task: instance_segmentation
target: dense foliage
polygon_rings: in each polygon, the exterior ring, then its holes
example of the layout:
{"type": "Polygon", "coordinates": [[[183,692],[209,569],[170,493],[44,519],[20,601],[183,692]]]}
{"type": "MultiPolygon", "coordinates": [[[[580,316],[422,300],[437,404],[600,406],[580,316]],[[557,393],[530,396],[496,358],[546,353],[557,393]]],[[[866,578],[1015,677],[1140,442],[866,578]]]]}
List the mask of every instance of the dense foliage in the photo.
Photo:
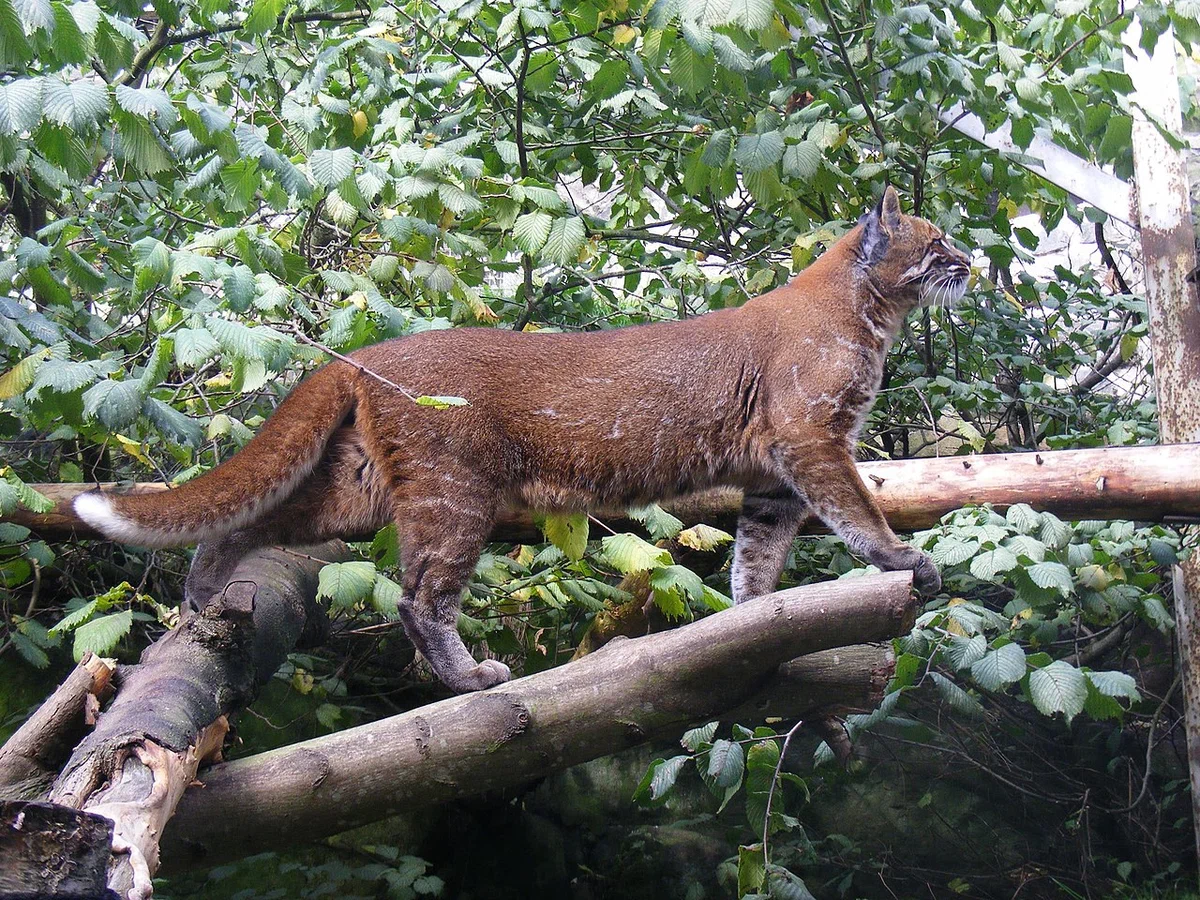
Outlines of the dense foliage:
{"type": "MultiPolygon", "coordinates": [[[[958,135],[949,122],[960,103],[1025,147],[1038,132],[1125,177],[1131,173],[1129,78],[1123,73],[1121,37],[1136,14],[1148,44],[1172,22],[1185,46],[1199,34],[1196,5],[976,0],[972,2],[693,0],[554,2],[235,2],[0,0],[0,179],[4,217],[0,233],[0,512],[45,503],[25,485],[36,482],[189,479],[234,452],[301,375],[321,360],[385,338],[433,328],[591,329],[690,316],[737,303],[783,282],[851,224],[888,182],[978,257],[977,275],[962,308],[916,316],[894,350],[861,450],[865,457],[1152,442],[1157,432],[1135,271],[1109,230],[1117,257],[1043,270],[1032,256],[1042,230],[1073,220],[1103,236],[1103,219],[1021,166],[958,135]]],[[[1173,625],[1162,572],[1182,549],[1175,533],[1120,523],[1069,523],[1023,509],[963,511],[913,540],[935,553],[947,583],[900,649],[894,689],[881,710],[851,728],[963,760],[1006,790],[1045,795],[1054,845],[1106,840],[1085,862],[1039,859],[1044,876],[1062,880],[1170,878],[1168,847],[1187,839],[1186,800],[1152,765],[1177,736],[1173,679],[1147,676],[1173,625]],[[1089,765],[1065,769],[1054,757],[1067,743],[1089,765]],[[1109,796],[1117,780],[1144,785],[1122,802],[1109,796]]],[[[712,528],[688,529],[655,506],[639,512],[648,534],[595,536],[585,518],[546,520],[546,545],[494,548],[480,563],[461,625],[470,639],[527,672],[566,661],[596,614],[628,600],[626,577],[646,573],[661,613],[679,620],[727,603],[726,535],[712,528]],[[676,564],[682,549],[715,557],[709,566],[676,564]]],[[[47,545],[17,526],[0,524],[0,657],[43,669],[89,649],[130,655],[172,621],[184,556],[102,545],[47,545]]],[[[367,699],[413,681],[386,646],[404,640],[379,622],[395,612],[395,534],[386,529],[355,561],[326,568],[321,586],[344,629],[340,656],[295,657],[285,674],[294,696],[272,700],[331,730],[383,709],[367,699]]],[[[821,851],[781,809],[800,798],[790,786],[770,827],[752,810],[735,880],[738,892],[804,896],[798,875],[823,872],[821,851]]],[[[655,766],[644,793],[659,798],[692,756],[723,796],[744,780],[754,801],[779,771],[779,742],[765,731],[687,737],[688,754],[655,766]]],[[[798,541],[788,582],[852,574],[856,564],[832,538],[798,541]]],[[[842,882],[842,891],[879,890],[867,880],[842,882]]]]}

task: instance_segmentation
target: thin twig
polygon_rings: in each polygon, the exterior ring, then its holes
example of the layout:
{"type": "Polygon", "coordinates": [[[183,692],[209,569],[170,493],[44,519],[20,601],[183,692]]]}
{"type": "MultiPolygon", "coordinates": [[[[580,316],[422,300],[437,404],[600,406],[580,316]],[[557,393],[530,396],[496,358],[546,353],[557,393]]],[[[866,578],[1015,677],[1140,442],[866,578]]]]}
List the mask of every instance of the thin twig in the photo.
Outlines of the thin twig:
{"type": "Polygon", "coordinates": [[[773,798],[790,741],[803,723],[803,720],[798,720],[785,737],[769,788],[766,802],[762,841],[763,849],[764,871],[769,867],[768,842],[773,798]]]}

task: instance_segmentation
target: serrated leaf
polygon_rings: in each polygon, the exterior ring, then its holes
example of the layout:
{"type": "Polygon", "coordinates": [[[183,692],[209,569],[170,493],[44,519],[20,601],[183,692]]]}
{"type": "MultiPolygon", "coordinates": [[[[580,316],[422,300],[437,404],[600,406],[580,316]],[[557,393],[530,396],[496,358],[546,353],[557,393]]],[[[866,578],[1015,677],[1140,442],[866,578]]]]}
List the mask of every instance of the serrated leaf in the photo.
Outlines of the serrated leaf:
{"type": "Polygon", "coordinates": [[[399,618],[398,606],[403,594],[401,586],[395,582],[381,574],[377,574],[372,591],[372,604],[376,612],[393,621],[399,618]]]}
{"type": "Polygon", "coordinates": [[[537,211],[518,216],[513,227],[513,240],[522,251],[532,254],[541,249],[549,236],[553,219],[551,215],[545,212],[537,211]]]}
{"type": "Polygon", "coordinates": [[[317,150],[312,153],[309,160],[310,169],[313,177],[317,183],[330,188],[335,187],[353,175],[356,159],[355,151],[347,147],[332,150],[324,149],[317,150]]]}
{"type": "Polygon", "coordinates": [[[732,741],[724,740],[714,742],[708,754],[709,761],[708,768],[708,774],[719,788],[730,788],[741,782],[745,766],[744,753],[740,744],[732,741]]]}
{"type": "Polygon", "coordinates": [[[163,127],[170,126],[177,117],[177,112],[169,95],[161,89],[141,87],[137,88],[122,84],[118,84],[115,92],[118,105],[127,112],[140,118],[156,121],[163,127]]]}
{"type": "Polygon", "coordinates": [[[627,533],[607,536],[602,539],[602,553],[606,560],[624,574],[643,571],[660,566],[670,565],[674,562],[670,553],[664,548],[655,547],[634,534],[627,533]]]}
{"type": "Polygon", "coordinates": [[[68,84],[55,77],[47,77],[43,83],[43,111],[46,119],[77,131],[87,131],[108,114],[110,103],[108,91],[101,85],[87,80],[74,81],[68,84]]]}
{"type": "Polygon", "coordinates": [[[1063,660],[1056,660],[1041,669],[1036,669],[1030,674],[1029,683],[1030,696],[1038,710],[1047,715],[1062,712],[1068,722],[1083,709],[1087,698],[1087,685],[1083,672],[1063,660]]]}
{"type": "Polygon", "coordinates": [[[33,384],[37,369],[50,355],[50,348],[44,348],[26,357],[0,376],[0,401],[7,400],[22,393],[33,384]]]}
{"type": "Polygon", "coordinates": [[[747,173],[761,172],[774,166],[782,158],[785,148],[784,139],[779,131],[770,131],[760,134],[751,133],[743,135],[739,138],[735,156],[736,163],[747,173]]]}
{"type": "Polygon", "coordinates": [[[76,628],[74,634],[73,656],[77,663],[88,651],[100,657],[108,654],[131,629],[133,618],[133,610],[124,611],[94,619],[76,628]]]}
{"type": "Polygon", "coordinates": [[[143,411],[154,425],[177,444],[198,447],[204,441],[204,432],[198,422],[168,404],[150,396],[144,402],[143,411]]]}
{"type": "Polygon", "coordinates": [[[559,265],[565,266],[576,261],[583,246],[585,238],[585,228],[582,220],[578,217],[554,219],[545,243],[541,248],[540,255],[543,260],[559,265]]]}
{"type": "Polygon", "coordinates": [[[204,328],[181,328],[173,333],[176,362],[180,368],[196,368],[215,356],[219,352],[220,347],[216,339],[204,328]]]}
{"type": "Polygon", "coordinates": [[[546,516],[542,528],[547,539],[560,549],[570,560],[578,560],[582,558],[586,549],[589,532],[589,521],[586,513],[554,514],[546,516]]]}
{"type": "Polygon", "coordinates": [[[346,562],[325,564],[319,572],[317,597],[329,599],[334,609],[346,609],[370,595],[374,586],[376,575],[375,563],[367,561],[350,561],[346,562]]]}
{"type": "Polygon", "coordinates": [[[728,159],[730,151],[733,145],[733,139],[734,133],[732,129],[721,129],[712,133],[707,142],[701,156],[701,161],[708,166],[718,168],[724,165],[728,159]]]}
{"type": "Polygon", "coordinates": [[[987,653],[971,666],[971,674],[976,683],[987,690],[996,691],[1019,680],[1024,676],[1027,669],[1024,650],[1017,643],[1008,643],[987,653]]]}
{"type": "Polygon", "coordinates": [[[672,788],[685,764],[689,761],[690,757],[684,755],[680,755],[667,760],[663,761],[655,767],[649,785],[650,796],[652,800],[659,800],[672,788]]]}
{"type": "Polygon", "coordinates": [[[1040,514],[1042,521],[1040,535],[1043,542],[1049,547],[1055,549],[1060,549],[1068,545],[1073,535],[1072,527],[1052,514],[1047,512],[1040,514]]]}
{"type": "Polygon", "coordinates": [[[1041,524],[1041,515],[1027,504],[1019,503],[1009,507],[1005,514],[1006,521],[1022,534],[1032,534],[1041,524]]]}
{"type": "Polygon", "coordinates": [[[782,158],[782,166],[784,174],[805,181],[811,180],[818,172],[823,158],[823,151],[817,142],[810,140],[805,140],[786,147],[782,158]]]}
{"type": "Polygon", "coordinates": [[[1004,546],[1013,552],[1019,557],[1024,557],[1036,563],[1041,563],[1044,559],[1046,551],[1045,545],[1039,540],[1028,534],[1017,534],[1005,540],[1004,546]]]}
{"type": "Polygon", "coordinates": [[[677,541],[683,546],[702,551],[711,551],[723,544],[734,541],[734,536],[720,529],[703,524],[698,524],[678,533],[677,541]]]}
{"type": "Polygon", "coordinates": [[[681,743],[683,747],[693,753],[699,752],[702,744],[711,742],[719,725],[719,721],[713,721],[701,726],[686,731],[681,738],[681,743]]]}
{"type": "Polygon", "coordinates": [[[947,644],[943,646],[943,654],[949,664],[957,671],[969,668],[981,659],[987,652],[987,641],[981,633],[969,637],[955,634],[951,634],[947,644]]]}
{"type": "Polygon", "coordinates": [[[681,520],[669,513],[657,504],[653,503],[648,505],[629,509],[628,513],[629,517],[643,524],[655,540],[662,540],[672,538],[679,534],[683,524],[681,520]]]}
{"type": "Polygon", "coordinates": [[[748,31],[754,32],[764,29],[771,23],[774,12],[774,0],[731,0],[726,15],[726,22],[739,25],[748,31]]]}
{"type": "Polygon", "coordinates": [[[141,411],[145,390],[140,381],[133,379],[118,381],[109,379],[96,383],[83,394],[84,415],[88,417],[97,419],[110,430],[116,431],[125,428],[134,422],[141,411]]]}
{"type": "Polygon", "coordinates": [[[1026,571],[1032,581],[1040,587],[1046,589],[1056,589],[1065,597],[1071,596],[1074,589],[1074,583],[1069,570],[1065,565],[1055,562],[1041,562],[1028,567],[1026,571]]]}
{"type": "Polygon", "coordinates": [[[253,271],[245,265],[236,265],[224,279],[222,285],[224,295],[231,309],[237,312],[243,312],[249,308],[256,296],[256,283],[253,271]]]}
{"type": "Polygon", "coordinates": [[[942,698],[956,714],[972,717],[982,717],[984,710],[979,701],[954,682],[937,672],[932,672],[931,676],[942,698]]]}
{"type": "Polygon", "coordinates": [[[1130,675],[1124,672],[1116,671],[1090,671],[1085,673],[1087,678],[1096,689],[1105,696],[1114,697],[1121,697],[1136,702],[1141,700],[1141,696],[1137,689],[1136,680],[1130,675]]]}
{"type": "Polygon", "coordinates": [[[11,81],[6,85],[0,85],[0,134],[13,135],[32,130],[42,118],[43,110],[43,82],[52,81],[63,84],[59,79],[24,78],[11,81]]]}
{"type": "Polygon", "coordinates": [[[990,581],[998,574],[1017,567],[1019,562],[1015,554],[1003,547],[998,547],[992,550],[984,551],[973,558],[970,567],[971,574],[981,580],[990,581]]]}
{"type": "Polygon", "coordinates": [[[960,564],[972,558],[980,551],[981,547],[978,541],[944,537],[939,539],[930,551],[930,555],[935,563],[939,566],[947,566],[960,564]]]}

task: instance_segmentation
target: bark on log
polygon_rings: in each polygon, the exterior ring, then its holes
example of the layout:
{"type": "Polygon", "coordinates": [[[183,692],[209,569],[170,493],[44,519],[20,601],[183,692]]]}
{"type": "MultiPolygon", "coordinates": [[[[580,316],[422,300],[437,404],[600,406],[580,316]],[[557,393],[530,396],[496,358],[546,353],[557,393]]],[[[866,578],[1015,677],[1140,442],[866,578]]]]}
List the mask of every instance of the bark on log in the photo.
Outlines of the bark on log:
{"type": "MultiPolygon", "coordinates": [[[[1001,509],[1020,502],[1065,518],[1197,521],[1200,504],[1200,443],[1016,453],[917,459],[859,464],[859,473],[896,531],[910,531],[933,526],[945,513],[965,505],[989,502],[1001,509]]],[[[47,538],[96,537],[96,533],[75,517],[67,501],[94,486],[73,484],[38,484],[32,486],[59,504],[55,510],[43,515],[20,510],[1,519],[26,526],[47,538]]],[[[714,490],[675,500],[665,506],[687,524],[705,522],[732,529],[740,504],[740,491],[714,490]]],[[[506,542],[535,542],[543,539],[527,514],[510,510],[498,522],[491,539],[506,542]]],[[[638,523],[600,514],[611,526],[639,531],[638,523]]],[[[136,485],[137,490],[150,491],[167,489],[161,482],[136,485]]]]}
{"type": "Polygon", "coordinates": [[[159,859],[158,841],[183,792],[194,781],[199,761],[219,750],[228,726],[224,715],[250,702],[308,628],[325,620],[315,601],[317,574],[324,560],[345,559],[346,548],[339,541],[302,553],[269,548],[241,559],[224,588],[202,609],[149,647],[136,665],[119,667],[114,680],[118,689],[114,702],[100,715],[96,729],[79,744],[52,788],[48,799],[64,808],[98,814],[113,822],[108,885],[124,899],[148,898],[159,859]]]}
{"type": "Polygon", "coordinates": [[[18,801],[0,801],[0,898],[11,900],[119,900],[118,896],[106,889],[106,874],[109,862],[113,822],[101,816],[49,803],[18,801]]]}
{"type": "Polygon", "coordinates": [[[54,692],[0,748],[0,799],[30,800],[45,794],[74,747],[84,735],[86,728],[92,723],[116,665],[115,660],[102,659],[89,653],[54,692]]]}
{"type": "Polygon", "coordinates": [[[817,584],[775,593],[675,630],[639,638],[616,640],[583,659],[475,694],[459,696],[394,717],[249,758],[215,766],[203,774],[204,789],[187,792],[163,839],[168,865],[208,864],[335,833],[415,807],[521,785],[551,772],[665,735],[677,736],[684,727],[736,710],[789,712],[829,706],[831,696],[815,696],[810,687],[791,691],[792,680],[818,675],[835,683],[854,682],[850,692],[867,697],[887,675],[879,651],[842,651],[860,662],[859,667],[836,655],[789,663],[782,681],[777,680],[781,664],[805,654],[859,642],[886,639],[910,629],[917,605],[911,595],[911,572],[904,571],[817,584]]]}

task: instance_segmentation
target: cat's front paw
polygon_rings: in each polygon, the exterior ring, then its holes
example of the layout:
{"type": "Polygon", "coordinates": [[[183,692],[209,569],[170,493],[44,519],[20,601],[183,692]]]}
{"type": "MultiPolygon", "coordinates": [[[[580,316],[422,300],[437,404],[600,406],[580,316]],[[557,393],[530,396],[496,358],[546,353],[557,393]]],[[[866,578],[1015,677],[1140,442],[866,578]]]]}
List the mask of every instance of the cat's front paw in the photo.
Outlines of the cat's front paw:
{"type": "Polygon", "coordinates": [[[463,693],[483,690],[511,680],[511,671],[508,666],[496,660],[486,659],[460,676],[451,687],[458,693],[463,693]]]}
{"type": "Polygon", "coordinates": [[[930,556],[926,553],[918,551],[919,555],[912,564],[914,586],[923,596],[931,596],[937,594],[941,589],[942,583],[939,571],[930,556]]]}

